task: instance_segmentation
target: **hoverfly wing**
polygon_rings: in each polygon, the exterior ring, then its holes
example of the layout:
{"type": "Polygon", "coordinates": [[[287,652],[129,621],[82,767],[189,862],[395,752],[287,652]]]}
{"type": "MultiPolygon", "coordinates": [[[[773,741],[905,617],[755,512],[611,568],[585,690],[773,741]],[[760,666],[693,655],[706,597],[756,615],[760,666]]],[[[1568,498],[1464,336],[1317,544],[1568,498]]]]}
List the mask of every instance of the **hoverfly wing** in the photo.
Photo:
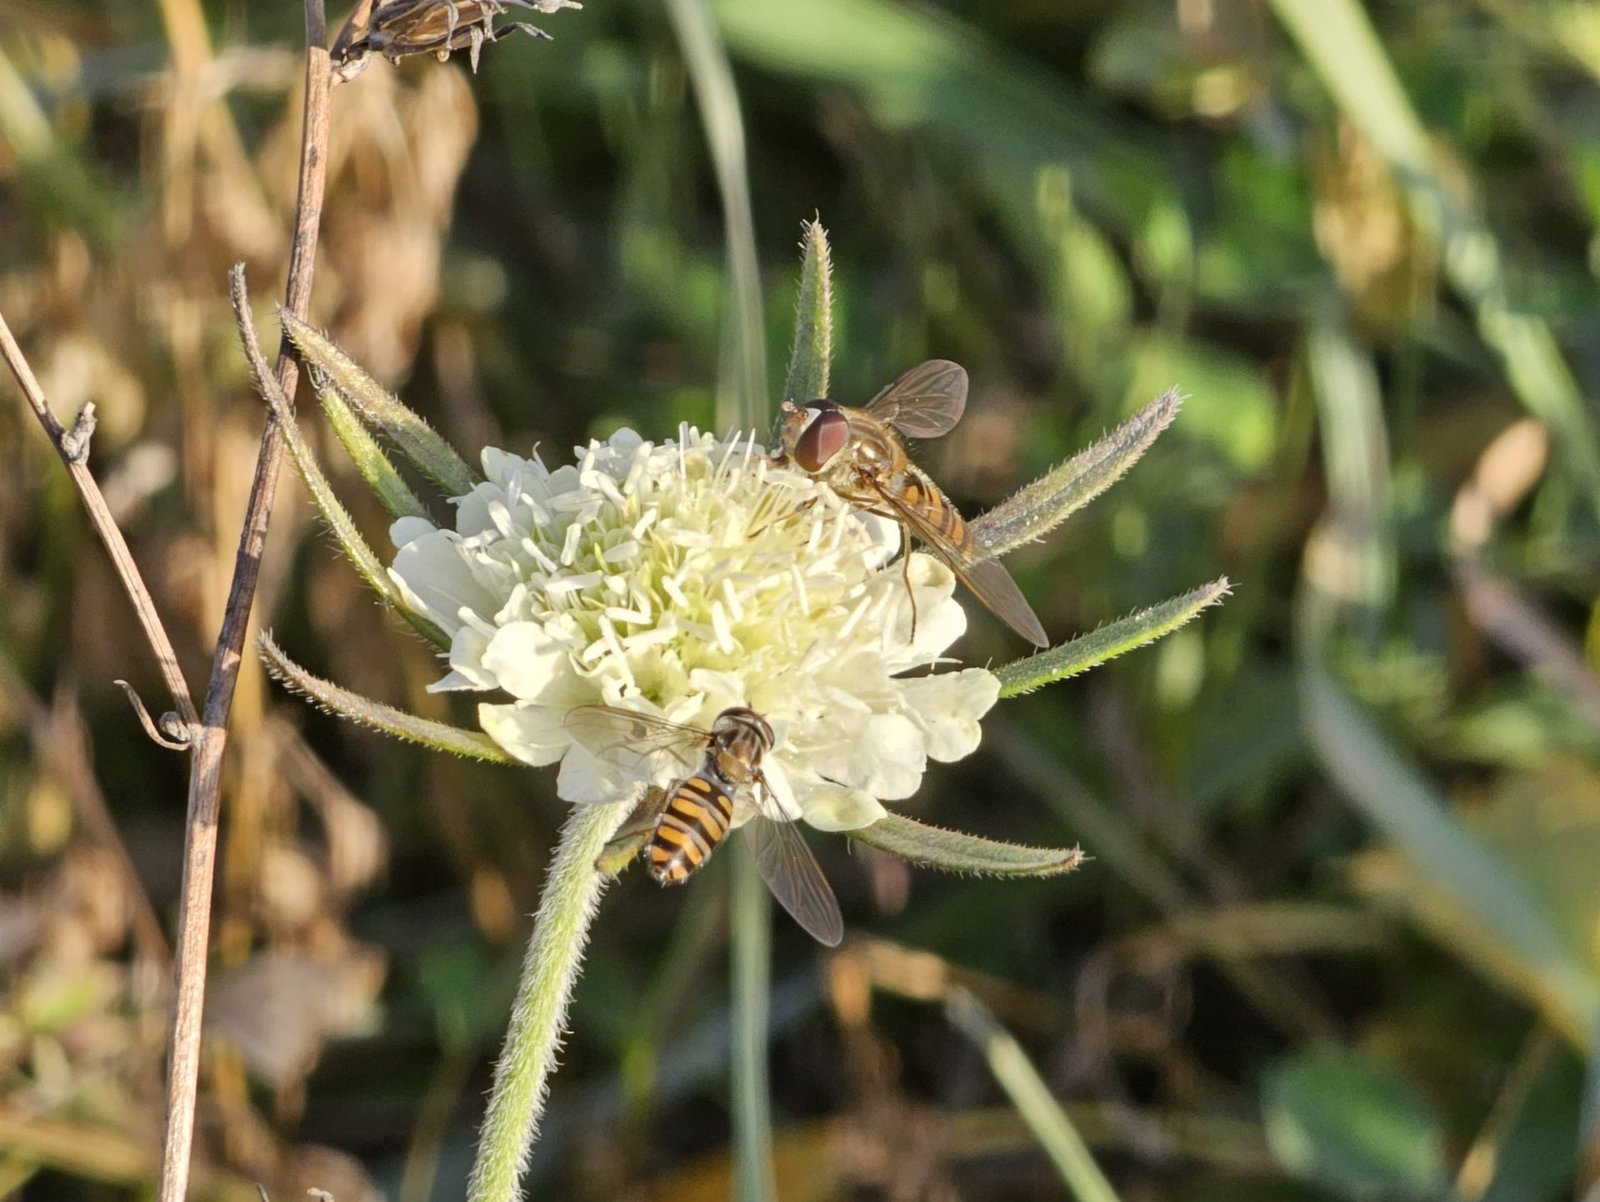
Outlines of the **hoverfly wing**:
{"type": "Polygon", "coordinates": [[[563,726],[577,744],[598,758],[617,765],[627,774],[644,779],[652,779],[663,769],[688,772],[697,766],[709,738],[708,732],[623,708],[603,705],[584,705],[572,709],[565,715],[563,726]]]}
{"type": "MultiPolygon", "coordinates": [[[[897,492],[874,482],[878,496],[889,511],[949,567],[978,600],[1005,624],[1037,647],[1048,647],[1048,638],[1038,618],[1015,582],[999,560],[985,556],[974,544],[964,522],[956,522],[963,536],[958,542],[924,508],[907,503],[897,492]]],[[[917,482],[947,508],[952,506],[933,483],[919,472],[917,482]]]]}
{"type": "Polygon", "coordinates": [[[924,362],[908,370],[879,392],[864,408],[867,414],[894,427],[899,433],[911,438],[933,438],[947,433],[959,420],[964,412],[968,391],[968,377],[964,368],[949,360],[936,359],[924,362]]]}
{"type": "Polygon", "coordinates": [[[666,790],[653,786],[646,790],[639,803],[598,855],[594,866],[596,871],[605,876],[614,876],[621,872],[631,860],[641,854],[649,842],[660,820],[660,815],[672,795],[666,790]]]}
{"type": "Polygon", "coordinates": [[[950,563],[952,569],[967,587],[995,616],[1037,648],[1049,647],[1049,639],[1039,619],[1009,573],[997,559],[981,558],[960,564],[950,563]]]}
{"type": "Polygon", "coordinates": [[[842,940],[843,920],[836,898],[813,854],[794,823],[778,821],[759,814],[743,826],[746,843],[755,858],[758,870],[775,898],[804,930],[827,947],[837,946],[842,940]]]}

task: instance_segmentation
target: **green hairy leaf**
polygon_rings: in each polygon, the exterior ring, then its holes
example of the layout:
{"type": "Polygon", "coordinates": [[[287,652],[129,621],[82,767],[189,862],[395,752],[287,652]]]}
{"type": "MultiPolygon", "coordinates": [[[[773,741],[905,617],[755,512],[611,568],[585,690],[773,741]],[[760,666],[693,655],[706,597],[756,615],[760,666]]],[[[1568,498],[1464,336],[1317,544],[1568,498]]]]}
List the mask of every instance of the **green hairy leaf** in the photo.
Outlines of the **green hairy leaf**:
{"type": "Polygon", "coordinates": [[[1047,684],[1074,676],[1120,655],[1159,639],[1184,625],[1204,609],[1219,602],[1230,591],[1230,582],[1224,577],[1187,593],[1150,607],[1066,643],[995,669],[1001,683],[1001,697],[1009,697],[1030,692],[1047,684]]]}
{"type": "Polygon", "coordinates": [[[802,251],[802,269],[797,297],[794,339],[782,399],[799,403],[828,396],[832,347],[832,275],[831,254],[826,231],[818,219],[803,224],[802,251]]]}
{"type": "Polygon", "coordinates": [[[380,429],[416,467],[452,496],[461,496],[471,491],[478,479],[458,453],[419,416],[390,393],[316,329],[280,306],[278,312],[283,327],[319,388],[335,388],[366,424],[380,429]]]}
{"type": "Polygon", "coordinates": [[[433,623],[407,606],[398,587],[388,574],[387,567],[357,529],[354,519],[338,499],[300,431],[294,413],[286,404],[274,381],[262,381],[260,391],[277,420],[297,470],[316,506],[341,549],[367,584],[388,605],[429,641],[442,648],[450,646],[450,638],[433,623]]]}
{"type": "Polygon", "coordinates": [[[1001,556],[1026,543],[1037,540],[1111,486],[1131,468],[1175,418],[1183,399],[1174,389],[1159,397],[1093,445],[1028,485],[991,510],[975,518],[969,525],[974,538],[993,556],[1001,556]]]}
{"type": "Polygon", "coordinates": [[[315,676],[286,656],[268,633],[264,632],[258,638],[259,653],[269,672],[288,688],[336,715],[403,740],[464,757],[505,765],[521,765],[485,734],[418,717],[369,699],[315,676]]]}
{"type": "Polygon", "coordinates": [[[410,516],[428,518],[427,509],[406,484],[377,441],[360,421],[336,389],[325,388],[318,391],[319,400],[333,430],[363,478],[387,511],[396,518],[410,516]]]}
{"type": "Polygon", "coordinates": [[[1056,875],[1077,869],[1085,857],[1080,848],[1047,848],[1006,843],[924,824],[903,815],[891,813],[870,826],[848,832],[850,838],[913,863],[956,873],[1008,877],[1056,875]]]}

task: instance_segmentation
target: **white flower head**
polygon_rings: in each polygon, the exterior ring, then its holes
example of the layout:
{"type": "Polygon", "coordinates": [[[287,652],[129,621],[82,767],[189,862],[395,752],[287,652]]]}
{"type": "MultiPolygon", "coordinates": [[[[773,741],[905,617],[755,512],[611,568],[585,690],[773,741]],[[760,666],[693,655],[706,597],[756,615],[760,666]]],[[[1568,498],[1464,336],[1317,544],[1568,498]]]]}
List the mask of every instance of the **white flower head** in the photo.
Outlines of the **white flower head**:
{"type": "Polygon", "coordinates": [[[767,717],[777,740],[764,765],[769,782],[812,826],[836,831],[864,827],[884,816],[883,803],[914,794],[929,760],[950,761],[968,755],[980,741],[979,721],[999,696],[997,677],[982,668],[928,672],[966,627],[947,566],[920,552],[901,565],[899,526],[855,510],[810,476],[769,462],[753,438],[727,443],[683,426],[677,440],[650,444],[628,429],[576,451],[577,465],[555,468],[492,448],[482,454],[486,481],[456,501],[456,528],[444,530],[421,518],[401,518],[390,531],[398,551],[390,571],[407,604],[451,635],[450,672],[434,689],[501,690],[513,700],[480,704],[481,727],[506,751],[529,764],[561,763],[557,792],[574,804],[626,799],[638,786],[622,769],[574,743],[563,716],[579,704],[607,704],[706,729],[728,707],[746,705],[767,717]]]}

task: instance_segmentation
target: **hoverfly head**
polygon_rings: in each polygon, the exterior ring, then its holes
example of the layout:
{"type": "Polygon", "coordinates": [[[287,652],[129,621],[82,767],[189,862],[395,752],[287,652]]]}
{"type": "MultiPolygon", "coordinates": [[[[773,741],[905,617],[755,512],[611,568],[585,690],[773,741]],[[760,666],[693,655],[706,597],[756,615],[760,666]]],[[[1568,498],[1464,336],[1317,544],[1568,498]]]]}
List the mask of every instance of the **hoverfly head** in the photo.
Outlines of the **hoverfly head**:
{"type": "Polygon", "coordinates": [[[849,419],[843,410],[831,401],[820,399],[810,402],[796,413],[789,439],[791,458],[806,472],[815,473],[823,470],[848,445],[851,435],[849,419]]]}
{"type": "Polygon", "coordinates": [[[724,739],[735,736],[741,736],[755,742],[762,754],[771,750],[775,741],[774,733],[769,723],[760,713],[746,707],[734,707],[723,711],[713,723],[712,736],[724,739]]]}

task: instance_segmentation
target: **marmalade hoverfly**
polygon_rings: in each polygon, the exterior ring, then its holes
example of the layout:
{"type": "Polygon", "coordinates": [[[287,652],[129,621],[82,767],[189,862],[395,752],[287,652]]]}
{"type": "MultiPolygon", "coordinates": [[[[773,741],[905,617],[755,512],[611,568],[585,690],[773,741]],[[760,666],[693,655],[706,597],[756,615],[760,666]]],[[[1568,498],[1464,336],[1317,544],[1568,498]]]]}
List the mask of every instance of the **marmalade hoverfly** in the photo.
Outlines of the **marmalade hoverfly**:
{"type": "Polygon", "coordinates": [[[956,508],[926,474],[910,462],[900,437],[933,438],[947,433],[963,414],[969,385],[966,370],[949,360],[929,360],[907,371],[882,390],[863,409],[848,408],[822,398],[799,406],[787,401],[782,406],[774,452],[827,484],[840,496],[863,511],[895,520],[939,557],[989,610],[1037,647],[1049,645],[1042,625],[1006,569],[980,546],[956,508]]]}
{"type": "Polygon", "coordinates": [[[642,849],[651,875],[659,884],[681,884],[702,867],[726,835],[737,813],[750,815],[742,830],[764,880],[779,903],[806,931],[825,945],[836,946],[842,938],[843,924],[837,901],[818,863],[763,772],[763,760],[775,742],[770,724],[757,712],[740,706],[719,713],[710,730],[679,724],[618,707],[585,704],[568,712],[563,723],[579,746],[608,762],[620,764],[627,774],[651,780],[666,763],[678,763],[685,771],[666,789],[653,786],[596,861],[598,870],[615,872],[642,849]]]}

